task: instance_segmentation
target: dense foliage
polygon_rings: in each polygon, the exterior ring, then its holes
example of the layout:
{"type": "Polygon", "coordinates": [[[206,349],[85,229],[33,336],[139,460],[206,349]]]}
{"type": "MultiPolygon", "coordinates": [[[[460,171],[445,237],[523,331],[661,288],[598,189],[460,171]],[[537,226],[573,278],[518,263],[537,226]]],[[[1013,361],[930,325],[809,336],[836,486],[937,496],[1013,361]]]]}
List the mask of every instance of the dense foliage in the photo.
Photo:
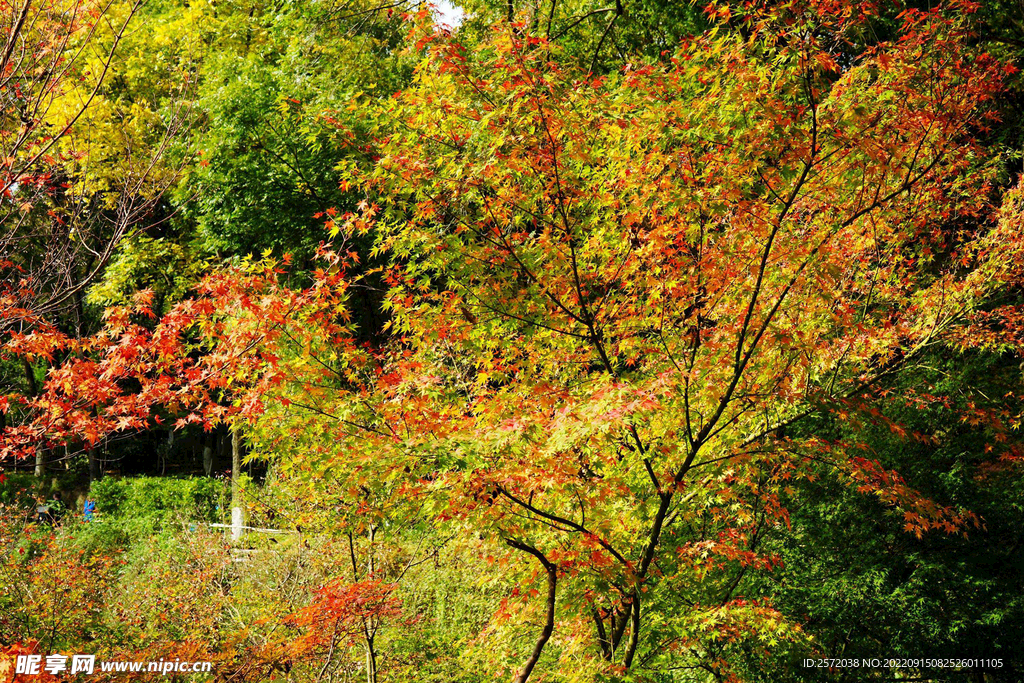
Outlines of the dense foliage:
{"type": "Polygon", "coordinates": [[[402,3],[256,2],[40,3],[13,0],[2,7],[7,37],[0,76],[4,193],[0,201],[0,596],[0,672],[25,653],[90,652],[102,659],[213,661],[212,681],[751,681],[890,680],[1017,681],[1024,672],[1022,458],[1024,198],[1020,183],[1020,62],[1024,60],[1024,18],[1014,3],[766,2],[467,2],[461,27],[435,27],[429,8],[402,3]]]}

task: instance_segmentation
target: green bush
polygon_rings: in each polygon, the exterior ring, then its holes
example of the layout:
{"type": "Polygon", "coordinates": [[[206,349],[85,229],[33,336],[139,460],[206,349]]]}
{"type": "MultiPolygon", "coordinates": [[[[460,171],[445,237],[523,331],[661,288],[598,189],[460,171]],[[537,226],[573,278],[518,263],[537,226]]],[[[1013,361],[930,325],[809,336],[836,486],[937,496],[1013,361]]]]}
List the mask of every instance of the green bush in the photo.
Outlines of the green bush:
{"type": "Polygon", "coordinates": [[[222,522],[226,514],[229,489],[224,481],[210,478],[172,478],[138,477],[134,478],[107,478],[93,484],[90,497],[95,501],[100,518],[111,520],[150,519],[163,522],[171,521],[222,522]]]}
{"type": "Polygon", "coordinates": [[[2,472],[3,476],[0,482],[0,502],[25,507],[32,507],[37,496],[48,498],[55,494],[61,494],[67,504],[69,494],[81,486],[79,473],[73,470],[62,470],[55,472],[49,472],[42,478],[37,478],[30,472],[2,472]]]}
{"type": "Polygon", "coordinates": [[[164,478],[152,477],[120,478],[108,477],[92,485],[90,496],[96,503],[96,514],[93,522],[75,524],[74,529],[66,529],[73,535],[76,547],[87,553],[127,550],[140,542],[173,536],[181,532],[183,528],[194,531],[204,528],[206,523],[223,521],[227,513],[229,488],[225,481],[207,478],[164,478]]]}

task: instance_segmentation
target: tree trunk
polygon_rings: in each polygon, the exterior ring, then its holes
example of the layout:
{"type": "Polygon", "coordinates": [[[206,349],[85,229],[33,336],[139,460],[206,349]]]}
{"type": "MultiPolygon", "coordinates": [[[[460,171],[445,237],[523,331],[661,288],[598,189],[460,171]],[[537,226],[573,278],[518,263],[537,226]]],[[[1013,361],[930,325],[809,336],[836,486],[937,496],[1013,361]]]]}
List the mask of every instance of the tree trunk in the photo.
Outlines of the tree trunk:
{"type": "Polygon", "coordinates": [[[96,448],[93,446],[87,449],[89,476],[89,481],[90,485],[101,479],[102,474],[96,448]]]}
{"type": "Polygon", "coordinates": [[[47,449],[40,444],[37,444],[35,448],[35,459],[34,476],[41,479],[46,474],[47,449]]]}
{"type": "Polygon", "coordinates": [[[227,427],[222,425],[218,429],[217,447],[218,451],[215,457],[217,461],[222,463],[227,462],[230,458],[230,451],[231,437],[230,432],[227,427]]]}
{"type": "Polygon", "coordinates": [[[377,663],[373,640],[373,637],[368,637],[367,640],[366,656],[367,676],[367,683],[377,683],[378,679],[377,668],[377,663]]]}
{"type": "MultiPolygon", "coordinates": [[[[376,653],[375,648],[375,637],[380,620],[371,616],[364,623],[364,630],[366,650],[367,683],[377,683],[378,678],[376,653]]],[[[375,570],[375,541],[376,527],[371,524],[368,528],[367,536],[368,540],[367,559],[367,578],[373,580],[375,570]]]]}
{"type": "Polygon", "coordinates": [[[202,453],[203,463],[203,469],[206,476],[212,476],[214,469],[216,436],[215,432],[211,432],[205,436],[203,443],[202,453]]]}
{"type": "Polygon", "coordinates": [[[535,548],[515,539],[506,539],[506,543],[511,547],[524,551],[534,556],[543,566],[547,574],[548,592],[546,598],[546,613],[544,626],[531,654],[512,683],[526,683],[539,660],[545,646],[553,632],[555,614],[557,579],[557,567],[535,548]]]}
{"type": "Polygon", "coordinates": [[[38,386],[34,372],[34,370],[28,360],[23,357],[22,361],[27,383],[28,384],[29,392],[32,397],[36,397],[39,392],[38,386]]]}
{"type": "Polygon", "coordinates": [[[232,458],[231,481],[231,502],[232,508],[241,507],[239,484],[239,479],[241,464],[241,447],[239,430],[236,428],[232,428],[231,433],[231,450],[232,458]]]}
{"type": "Polygon", "coordinates": [[[631,669],[637,648],[640,628],[640,604],[639,591],[634,588],[633,599],[630,614],[630,636],[625,655],[623,664],[626,669],[631,669]]]}
{"type": "MultiPolygon", "coordinates": [[[[39,387],[35,375],[34,370],[27,358],[22,357],[22,364],[30,396],[33,398],[37,397],[39,393],[39,387]]],[[[46,471],[47,452],[45,447],[41,443],[36,445],[35,450],[35,459],[34,476],[40,478],[44,476],[46,471]]]]}
{"type": "Polygon", "coordinates": [[[367,536],[368,540],[367,563],[367,578],[373,580],[375,568],[374,562],[375,540],[376,526],[371,524],[368,528],[367,536]]]}
{"type": "Polygon", "coordinates": [[[161,476],[165,475],[167,462],[170,457],[174,447],[175,439],[175,431],[173,427],[169,427],[167,434],[167,439],[165,448],[160,459],[161,476]]]}

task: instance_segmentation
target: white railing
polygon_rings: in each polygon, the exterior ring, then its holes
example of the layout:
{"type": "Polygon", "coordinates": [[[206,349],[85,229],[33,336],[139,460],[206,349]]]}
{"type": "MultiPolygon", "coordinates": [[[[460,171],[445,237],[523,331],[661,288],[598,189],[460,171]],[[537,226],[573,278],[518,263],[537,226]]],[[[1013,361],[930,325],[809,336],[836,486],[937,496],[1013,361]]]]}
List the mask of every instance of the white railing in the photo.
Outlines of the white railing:
{"type": "Polygon", "coordinates": [[[296,534],[300,532],[293,530],[286,530],[262,528],[246,526],[242,524],[242,512],[241,508],[236,507],[232,509],[232,524],[222,524],[210,523],[208,526],[216,528],[226,528],[231,529],[231,537],[233,541],[238,540],[244,531],[253,531],[259,533],[296,534]]]}

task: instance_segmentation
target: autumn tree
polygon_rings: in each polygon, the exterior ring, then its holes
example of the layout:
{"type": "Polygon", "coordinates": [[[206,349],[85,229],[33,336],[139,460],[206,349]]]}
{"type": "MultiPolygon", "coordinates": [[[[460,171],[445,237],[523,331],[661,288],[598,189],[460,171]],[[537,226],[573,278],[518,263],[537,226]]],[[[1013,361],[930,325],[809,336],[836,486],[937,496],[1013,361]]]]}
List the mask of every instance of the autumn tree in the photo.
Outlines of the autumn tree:
{"type": "MultiPolygon", "coordinates": [[[[87,1],[66,3],[26,1],[5,3],[3,10],[4,41],[0,64],[2,176],[0,180],[0,335],[23,334],[55,327],[74,335],[87,334],[92,326],[85,304],[86,289],[97,280],[121,243],[167,218],[161,199],[178,178],[182,158],[171,159],[170,146],[181,137],[191,117],[187,102],[190,85],[188,70],[169,63],[147,103],[140,102],[147,79],[135,79],[130,88],[114,74],[125,63],[121,54],[142,11],[142,2],[87,1]]],[[[50,363],[60,361],[45,355],[4,356],[0,361],[0,381],[5,391],[30,398],[39,394],[50,363]]],[[[37,447],[35,470],[39,476],[56,457],[41,444],[37,447]]],[[[89,450],[91,471],[99,473],[95,453],[89,450]]]]}
{"type": "MultiPolygon", "coordinates": [[[[170,100],[162,118],[153,114],[144,121],[133,120],[108,78],[128,29],[140,11],[141,3],[90,2],[59,3],[26,1],[7,3],[4,9],[5,45],[0,64],[0,87],[4,100],[0,143],[3,147],[3,205],[0,209],[0,255],[5,275],[4,331],[20,320],[9,308],[20,305],[37,315],[52,316],[81,305],[83,290],[97,277],[122,239],[150,224],[156,201],[176,178],[165,157],[169,143],[187,120],[187,114],[170,100]],[[119,118],[123,127],[118,131],[111,130],[119,118]]],[[[179,94],[188,88],[188,77],[175,83],[179,94]]]]}
{"type": "Polygon", "coordinates": [[[687,42],[667,65],[633,65],[621,77],[598,79],[558,66],[555,46],[524,28],[500,33],[473,57],[458,44],[428,34],[433,56],[387,114],[401,125],[379,145],[380,163],[365,181],[377,199],[348,221],[351,230],[378,230],[380,250],[390,255],[388,306],[397,347],[380,359],[365,388],[342,390],[316,407],[343,425],[335,439],[349,439],[338,464],[373,480],[409,474],[403,495],[438,496],[442,517],[461,519],[518,553],[540,585],[537,634],[514,678],[526,681],[558,632],[564,657],[575,632],[589,622],[592,653],[616,671],[685,665],[723,672],[732,645],[753,632],[768,641],[794,636],[770,606],[736,593],[746,572],[770,568],[777,560],[758,551],[764,533],[788,520],[779,493],[812,462],[825,459],[850,484],[903,511],[908,532],[957,531],[976,522],[968,512],[927,501],[850,440],[792,439],[786,429],[820,410],[855,413],[979,302],[1001,263],[974,258],[986,250],[994,174],[976,135],[991,123],[989,104],[1007,68],[971,47],[961,22],[970,5],[903,13],[898,37],[844,64],[820,36],[841,37],[866,19],[861,11],[835,13],[829,3],[812,3],[798,11],[787,6],[755,12],[749,38],[712,32],[687,42]]]}

